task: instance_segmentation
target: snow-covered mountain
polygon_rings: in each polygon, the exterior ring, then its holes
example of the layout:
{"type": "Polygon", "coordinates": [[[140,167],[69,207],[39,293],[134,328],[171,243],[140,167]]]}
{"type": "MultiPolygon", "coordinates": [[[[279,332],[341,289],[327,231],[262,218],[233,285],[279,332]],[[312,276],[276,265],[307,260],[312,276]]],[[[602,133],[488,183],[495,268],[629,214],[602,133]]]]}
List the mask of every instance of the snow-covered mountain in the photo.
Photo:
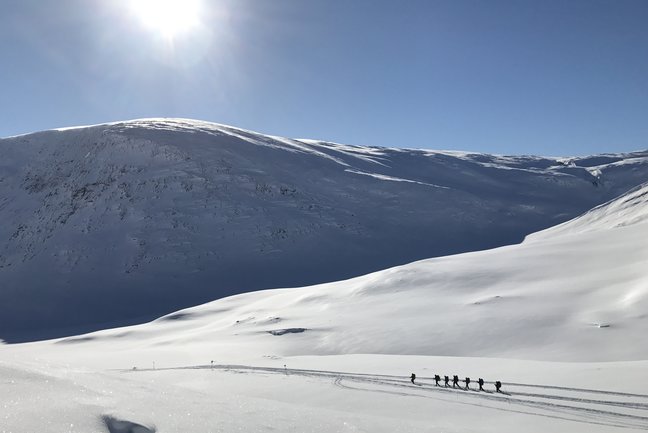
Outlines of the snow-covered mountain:
{"type": "MultiPolygon", "coordinates": [[[[151,119],[43,132],[0,140],[0,336],[8,340],[59,335],[103,327],[106,323],[135,322],[234,293],[276,287],[293,287],[338,280],[425,258],[495,247],[520,241],[529,233],[566,221],[648,180],[648,152],[575,158],[510,157],[468,153],[349,146],[326,142],[272,137],[223,125],[179,119],[151,119]]],[[[475,270],[484,265],[478,257],[475,270]]]]}

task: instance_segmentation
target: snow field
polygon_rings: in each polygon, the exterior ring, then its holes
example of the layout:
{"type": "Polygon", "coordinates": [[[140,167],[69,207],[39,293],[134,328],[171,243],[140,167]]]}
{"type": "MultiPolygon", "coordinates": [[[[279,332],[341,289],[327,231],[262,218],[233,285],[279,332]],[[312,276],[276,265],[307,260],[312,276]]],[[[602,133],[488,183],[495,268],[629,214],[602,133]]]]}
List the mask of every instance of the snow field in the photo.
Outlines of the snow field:
{"type": "Polygon", "coordinates": [[[480,432],[555,431],[583,432],[642,431],[648,428],[648,397],[638,376],[646,371],[646,362],[618,363],[556,363],[477,358],[359,355],[258,359],[258,364],[181,366],[169,368],[105,371],[77,370],[69,366],[0,367],[0,380],[21,392],[4,392],[0,398],[0,406],[4,408],[2,428],[6,432],[107,432],[106,418],[147,428],[136,433],[183,431],[188,432],[269,431],[345,432],[350,431],[459,432],[468,430],[480,432]],[[491,377],[506,376],[502,394],[495,394],[491,382],[486,385],[487,392],[477,392],[475,384],[470,391],[435,386],[431,377],[434,372],[491,377]],[[410,370],[419,371],[418,385],[412,385],[408,378],[410,370]]]}

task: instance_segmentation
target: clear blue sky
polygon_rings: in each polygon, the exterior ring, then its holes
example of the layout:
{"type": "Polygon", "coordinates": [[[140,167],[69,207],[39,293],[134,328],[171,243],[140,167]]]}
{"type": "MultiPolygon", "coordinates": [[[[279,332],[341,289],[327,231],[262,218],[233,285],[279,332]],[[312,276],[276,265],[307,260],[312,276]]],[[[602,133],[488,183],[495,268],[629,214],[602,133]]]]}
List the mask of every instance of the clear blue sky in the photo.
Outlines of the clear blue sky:
{"type": "Polygon", "coordinates": [[[648,0],[203,0],[198,26],[172,40],[155,33],[134,15],[128,0],[0,0],[0,137],[52,128],[145,117],[185,117],[219,122],[283,136],[324,139],[353,144],[464,150],[516,154],[571,155],[648,149],[648,0]]]}

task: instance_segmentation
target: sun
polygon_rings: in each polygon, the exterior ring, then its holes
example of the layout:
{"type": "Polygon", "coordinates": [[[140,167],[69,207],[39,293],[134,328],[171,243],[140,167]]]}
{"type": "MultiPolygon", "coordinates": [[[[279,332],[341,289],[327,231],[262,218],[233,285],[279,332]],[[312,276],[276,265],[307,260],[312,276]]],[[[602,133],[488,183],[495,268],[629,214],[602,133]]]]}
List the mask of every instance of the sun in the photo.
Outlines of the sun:
{"type": "Polygon", "coordinates": [[[173,39],[181,34],[189,32],[199,25],[200,11],[200,0],[131,0],[131,5],[133,13],[139,18],[144,26],[150,30],[168,39],[173,39]]]}

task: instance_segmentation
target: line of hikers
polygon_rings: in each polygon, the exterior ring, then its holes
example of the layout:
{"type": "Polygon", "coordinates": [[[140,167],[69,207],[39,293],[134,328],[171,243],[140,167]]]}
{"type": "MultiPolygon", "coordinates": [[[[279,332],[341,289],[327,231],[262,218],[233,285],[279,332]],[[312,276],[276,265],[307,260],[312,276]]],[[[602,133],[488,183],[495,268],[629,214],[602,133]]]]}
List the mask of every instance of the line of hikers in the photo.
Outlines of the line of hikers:
{"type": "MultiPolygon", "coordinates": [[[[459,379],[458,375],[454,375],[452,379],[452,387],[455,388],[459,387],[460,389],[459,383],[459,379]]],[[[485,391],[483,387],[485,381],[480,377],[477,382],[479,386],[479,391],[485,391]]],[[[502,384],[501,381],[496,381],[494,384],[497,392],[501,392],[501,388],[502,384]]],[[[471,380],[468,376],[462,381],[466,384],[464,389],[468,390],[471,380]]],[[[444,381],[444,387],[449,387],[450,380],[449,376],[445,375],[443,379],[444,381]]],[[[441,378],[437,373],[434,377],[435,385],[437,386],[441,386],[439,382],[440,382],[441,378]]],[[[416,375],[413,372],[410,377],[412,384],[415,384],[416,375]]]]}

